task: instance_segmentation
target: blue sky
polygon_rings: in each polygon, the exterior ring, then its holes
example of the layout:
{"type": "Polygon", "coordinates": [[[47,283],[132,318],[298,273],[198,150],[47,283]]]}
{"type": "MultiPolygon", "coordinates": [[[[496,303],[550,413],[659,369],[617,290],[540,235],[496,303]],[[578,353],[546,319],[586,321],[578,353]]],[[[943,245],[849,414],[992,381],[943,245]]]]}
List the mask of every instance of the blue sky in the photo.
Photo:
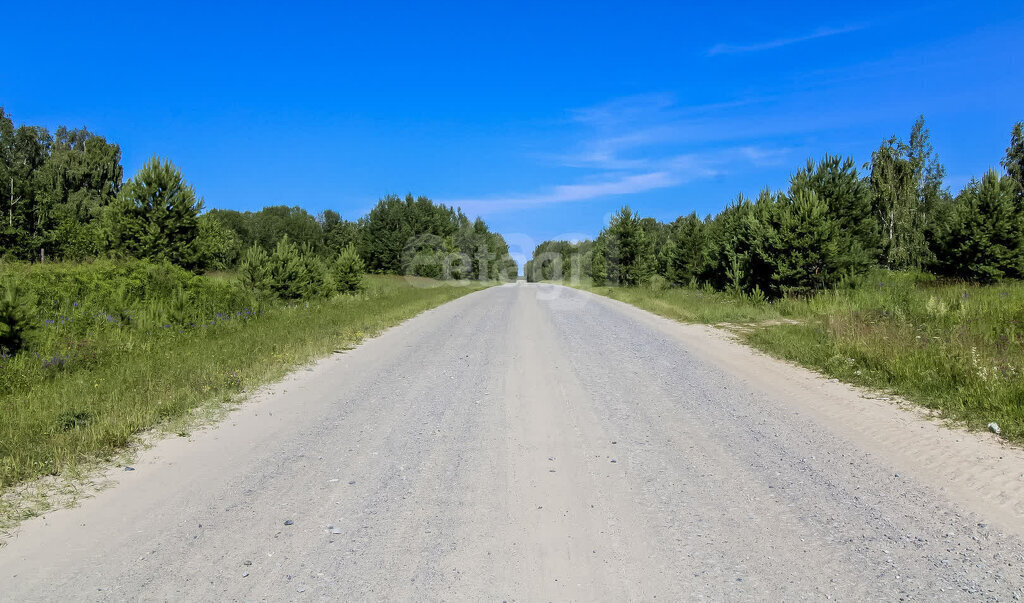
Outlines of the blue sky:
{"type": "Polygon", "coordinates": [[[689,212],[715,213],[741,192],[753,196],[763,187],[785,188],[789,174],[808,159],[828,152],[851,155],[862,164],[885,136],[907,134],[917,114],[924,114],[953,191],[999,162],[1013,123],[1024,118],[1024,2],[803,4],[749,3],[487,3],[145,3],[13,3],[3,8],[5,60],[0,61],[0,102],[20,124],[86,126],[120,144],[129,176],[152,154],[172,158],[211,207],[254,209],[271,204],[300,205],[314,212],[330,208],[354,220],[384,194],[423,194],[482,216],[520,251],[546,238],[593,236],[623,203],[665,221],[689,212]]]}

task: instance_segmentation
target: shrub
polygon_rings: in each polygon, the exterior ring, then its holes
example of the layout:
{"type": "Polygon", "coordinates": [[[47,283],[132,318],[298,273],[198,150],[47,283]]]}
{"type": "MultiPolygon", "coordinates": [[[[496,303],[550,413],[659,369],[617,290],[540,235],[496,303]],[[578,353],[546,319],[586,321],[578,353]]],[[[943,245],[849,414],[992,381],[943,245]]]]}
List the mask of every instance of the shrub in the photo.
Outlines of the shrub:
{"type": "Polygon", "coordinates": [[[26,338],[35,327],[35,322],[32,307],[23,291],[16,285],[10,284],[4,287],[4,292],[0,299],[0,352],[12,355],[21,351],[25,344],[26,338]]]}
{"type": "Polygon", "coordinates": [[[652,291],[660,291],[668,289],[670,284],[668,280],[660,275],[655,274],[648,280],[645,286],[652,291]]]}
{"type": "Polygon", "coordinates": [[[214,215],[207,213],[198,217],[198,233],[196,243],[196,266],[205,270],[224,270],[235,266],[239,259],[241,247],[241,242],[236,232],[227,226],[214,215]]]}
{"type": "Polygon", "coordinates": [[[168,324],[179,326],[187,325],[192,322],[195,316],[193,310],[193,301],[189,292],[183,287],[178,287],[171,295],[167,297],[164,303],[163,314],[168,324]]]}
{"type": "Polygon", "coordinates": [[[331,272],[323,261],[307,245],[301,248],[290,241],[286,234],[277,244],[273,253],[269,254],[256,244],[248,250],[240,265],[241,283],[246,290],[262,295],[267,295],[286,300],[306,299],[327,296],[334,288],[331,282],[331,272]]]}
{"type": "Polygon", "coordinates": [[[334,290],[334,286],[331,282],[331,276],[326,264],[322,259],[314,254],[308,247],[304,247],[300,254],[301,274],[301,280],[296,284],[300,297],[305,298],[327,297],[334,290]]]}
{"type": "Polygon", "coordinates": [[[259,244],[254,244],[245,253],[240,266],[240,274],[242,286],[253,292],[262,292],[270,290],[270,260],[269,255],[259,244]]]}
{"type": "MultiPolygon", "coordinates": [[[[595,286],[605,286],[608,274],[607,273],[606,258],[604,248],[598,245],[593,252],[590,275],[595,286]]],[[[529,269],[526,272],[529,279],[529,269]]]]}
{"type": "Polygon", "coordinates": [[[298,247],[285,235],[278,243],[269,258],[269,281],[270,291],[278,297],[287,300],[300,299],[307,290],[305,286],[308,275],[298,247]]]}
{"type": "Polygon", "coordinates": [[[346,293],[358,291],[362,289],[362,276],[365,271],[365,264],[357,252],[354,246],[350,243],[339,255],[334,264],[334,275],[335,283],[339,292],[346,293]]]}

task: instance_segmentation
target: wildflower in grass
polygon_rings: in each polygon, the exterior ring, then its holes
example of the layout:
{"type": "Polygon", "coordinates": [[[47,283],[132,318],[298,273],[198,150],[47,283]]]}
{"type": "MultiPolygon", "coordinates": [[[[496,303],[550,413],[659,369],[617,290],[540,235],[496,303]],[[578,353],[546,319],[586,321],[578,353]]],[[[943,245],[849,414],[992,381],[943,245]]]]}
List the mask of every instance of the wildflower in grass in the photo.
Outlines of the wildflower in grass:
{"type": "Polygon", "coordinates": [[[43,361],[42,366],[43,369],[59,369],[64,368],[65,365],[70,356],[61,356],[57,355],[43,361]]]}

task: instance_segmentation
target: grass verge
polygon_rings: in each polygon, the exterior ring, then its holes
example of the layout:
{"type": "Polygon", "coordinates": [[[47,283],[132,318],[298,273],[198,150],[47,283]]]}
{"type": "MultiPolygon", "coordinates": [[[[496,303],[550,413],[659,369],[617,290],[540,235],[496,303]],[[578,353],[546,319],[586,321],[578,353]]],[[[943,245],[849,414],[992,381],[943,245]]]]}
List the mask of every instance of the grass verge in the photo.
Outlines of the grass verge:
{"type": "Polygon", "coordinates": [[[296,366],[353,345],[423,311],[488,286],[483,284],[456,286],[426,279],[369,275],[364,292],[356,295],[339,295],[330,299],[268,306],[257,314],[241,308],[233,315],[216,314],[186,328],[128,328],[78,302],[61,303],[55,318],[42,319],[44,332],[34,351],[0,361],[0,495],[30,480],[44,476],[73,474],[82,466],[119,455],[142,431],[180,419],[197,409],[233,400],[242,391],[278,379],[296,366]]]}
{"type": "Polygon", "coordinates": [[[988,286],[940,282],[924,275],[876,271],[852,284],[851,288],[822,293],[808,299],[784,299],[770,304],[722,293],[690,289],[634,289],[580,285],[585,289],[679,321],[712,324],[728,328],[753,347],[850,383],[883,390],[934,410],[943,417],[972,429],[985,429],[990,422],[998,423],[1004,437],[1018,443],[1024,442],[1024,283],[1012,282],[988,286]]]}

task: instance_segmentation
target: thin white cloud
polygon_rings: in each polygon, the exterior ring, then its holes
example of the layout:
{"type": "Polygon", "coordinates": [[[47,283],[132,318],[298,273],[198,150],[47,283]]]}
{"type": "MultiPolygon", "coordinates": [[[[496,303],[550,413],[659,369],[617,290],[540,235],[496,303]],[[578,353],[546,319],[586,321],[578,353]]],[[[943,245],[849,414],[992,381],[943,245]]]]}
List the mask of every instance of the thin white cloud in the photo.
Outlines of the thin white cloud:
{"type": "Polygon", "coordinates": [[[452,200],[448,204],[461,207],[469,214],[488,214],[609,197],[630,195],[679,186],[697,180],[719,176],[740,165],[753,166],[773,165],[789,154],[789,149],[764,147],[749,143],[724,147],[716,145],[699,150],[698,131],[713,127],[714,121],[698,114],[711,113],[758,101],[750,100],[699,106],[679,106],[669,95],[653,94],[627,97],[592,107],[571,111],[572,120],[583,127],[580,138],[568,153],[539,155],[541,160],[567,168],[585,170],[586,176],[582,176],[575,182],[559,184],[531,192],[452,200]]]}
{"type": "Polygon", "coordinates": [[[494,198],[453,200],[447,203],[460,207],[468,214],[500,212],[553,204],[582,201],[603,197],[633,194],[663,188],[675,186],[682,182],[679,175],[664,171],[630,175],[591,183],[582,183],[559,185],[541,193],[494,198]]]}
{"type": "Polygon", "coordinates": [[[598,129],[613,127],[649,118],[651,115],[661,113],[674,107],[676,103],[674,95],[663,93],[654,93],[622,97],[599,105],[572,110],[570,114],[574,120],[598,129]]]}
{"type": "Polygon", "coordinates": [[[840,28],[821,28],[807,35],[789,38],[780,38],[761,43],[746,45],[717,44],[707,51],[707,56],[755,52],[773,49],[816,39],[834,36],[863,29],[864,25],[853,25],[840,28]]]}

